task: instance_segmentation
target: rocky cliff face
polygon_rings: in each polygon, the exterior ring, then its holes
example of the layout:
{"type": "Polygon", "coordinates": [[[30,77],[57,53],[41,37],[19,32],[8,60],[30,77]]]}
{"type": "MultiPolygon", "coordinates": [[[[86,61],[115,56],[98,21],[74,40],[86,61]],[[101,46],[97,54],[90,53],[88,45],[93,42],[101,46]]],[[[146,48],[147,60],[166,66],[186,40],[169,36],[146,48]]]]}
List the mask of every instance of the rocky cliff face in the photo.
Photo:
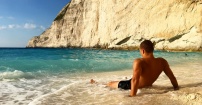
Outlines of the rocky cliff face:
{"type": "Polygon", "coordinates": [[[138,48],[140,43],[145,39],[151,39],[155,44],[155,48],[161,50],[194,51],[202,51],[202,0],[73,0],[64,7],[55,19],[52,24],[52,26],[39,36],[37,36],[31,39],[26,47],[83,47],[106,48],[110,48],[133,49],[138,48]]]}

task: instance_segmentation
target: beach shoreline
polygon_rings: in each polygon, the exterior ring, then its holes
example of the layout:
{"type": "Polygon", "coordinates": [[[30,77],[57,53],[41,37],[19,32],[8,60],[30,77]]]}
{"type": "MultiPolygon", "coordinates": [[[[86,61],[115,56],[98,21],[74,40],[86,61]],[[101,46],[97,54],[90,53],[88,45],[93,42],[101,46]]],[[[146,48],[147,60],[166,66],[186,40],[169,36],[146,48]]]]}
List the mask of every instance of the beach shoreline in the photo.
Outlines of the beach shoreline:
{"type": "MultiPolygon", "coordinates": [[[[179,83],[180,88],[178,91],[174,91],[170,82],[166,75],[162,73],[152,87],[140,89],[140,91],[136,97],[128,97],[130,90],[111,89],[103,85],[114,80],[116,81],[130,79],[132,76],[132,70],[125,70],[105,72],[81,73],[70,75],[65,75],[58,77],[50,77],[49,83],[43,86],[40,86],[41,89],[38,90],[38,95],[32,96],[33,92],[25,94],[24,99],[28,99],[25,97],[30,97],[29,100],[25,101],[24,102],[30,105],[47,105],[48,103],[59,104],[65,104],[67,103],[72,105],[81,104],[96,104],[100,105],[105,104],[119,104],[130,105],[131,103],[135,103],[138,105],[148,104],[149,105],[161,105],[166,103],[166,105],[183,105],[181,104],[188,105],[190,104],[195,105],[199,105],[202,101],[202,79],[200,78],[201,72],[200,74],[201,69],[195,69],[195,71],[189,72],[190,68],[184,67],[174,66],[170,66],[176,76],[179,83]],[[48,86],[53,87],[58,87],[54,89],[46,92],[44,92],[43,88],[48,86]],[[97,84],[91,84],[90,81],[92,79],[96,80],[97,84]]],[[[36,80],[39,82],[38,84],[43,81],[36,80]]],[[[26,92],[24,89],[20,92],[26,92]]],[[[32,91],[37,92],[37,89],[32,91]]],[[[2,102],[2,103],[7,104],[9,103],[2,102]]]]}
{"type": "MultiPolygon", "coordinates": [[[[76,82],[70,85],[62,87],[62,88],[54,92],[36,99],[29,104],[32,105],[46,105],[47,103],[54,102],[52,103],[57,102],[54,104],[61,104],[68,103],[73,105],[80,104],[96,104],[100,105],[105,104],[119,104],[130,105],[131,103],[135,103],[138,105],[148,104],[149,105],[163,105],[161,104],[171,105],[175,104],[176,105],[183,105],[181,104],[187,105],[191,104],[195,105],[199,105],[202,101],[202,84],[201,79],[194,79],[198,81],[192,81],[196,76],[191,77],[186,80],[182,80],[183,77],[180,76],[181,73],[184,68],[175,67],[171,67],[176,75],[179,82],[180,90],[176,91],[174,91],[171,84],[169,80],[164,73],[161,74],[158,79],[153,85],[152,87],[140,89],[140,91],[136,97],[132,97],[131,101],[131,97],[128,97],[130,90],[110,89],[104,85],[103,84],[113,80],[119,80],[130,79],[131,77],[132,70],[126,70],[110,72],[94,73],[90,73],[84,74],[79,77],[74,78],[76,82]],[[94,84],[90,84],[90,79],[94,79],[94,80],[99,83],[94,84]],[[56,100],[54,101],[51,100],[56,100]]],[[[183,75],[186,76],[188,75],[183,75]]]]}

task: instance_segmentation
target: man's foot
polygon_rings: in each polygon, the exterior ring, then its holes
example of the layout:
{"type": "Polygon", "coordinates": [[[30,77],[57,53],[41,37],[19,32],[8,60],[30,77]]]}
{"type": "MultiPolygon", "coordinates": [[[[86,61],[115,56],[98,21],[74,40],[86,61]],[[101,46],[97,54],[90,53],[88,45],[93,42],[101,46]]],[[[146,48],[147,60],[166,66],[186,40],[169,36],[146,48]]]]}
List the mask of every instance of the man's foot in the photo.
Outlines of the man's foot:
{"type": "Polygon", "coordinates": [[[95,84],[97,82],[95,80],[91,79],[90,82],[91,84],[95,84]]]}

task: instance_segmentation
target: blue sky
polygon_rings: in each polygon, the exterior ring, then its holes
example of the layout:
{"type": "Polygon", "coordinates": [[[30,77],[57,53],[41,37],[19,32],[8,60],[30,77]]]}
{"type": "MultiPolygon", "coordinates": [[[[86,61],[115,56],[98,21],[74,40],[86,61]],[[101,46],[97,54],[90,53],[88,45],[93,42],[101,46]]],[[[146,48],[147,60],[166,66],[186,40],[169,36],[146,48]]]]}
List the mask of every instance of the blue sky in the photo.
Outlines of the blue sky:
{"type": "Polygon", "coordinates": [[[39,35],[48,28],[49,28],[55,18],[59,12],[66,4],[70,2],[70,0],[0,0],[0,47],[26,47],[26,46],[28,42],[33,36],[37,36],[39,35]]]}

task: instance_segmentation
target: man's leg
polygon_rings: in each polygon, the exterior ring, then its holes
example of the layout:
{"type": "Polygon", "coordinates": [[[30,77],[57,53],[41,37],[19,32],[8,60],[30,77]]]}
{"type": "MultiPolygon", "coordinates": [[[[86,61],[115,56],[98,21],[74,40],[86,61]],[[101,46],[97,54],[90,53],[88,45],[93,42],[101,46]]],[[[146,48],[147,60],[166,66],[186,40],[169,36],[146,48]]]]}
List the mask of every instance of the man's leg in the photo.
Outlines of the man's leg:
{"type": "Polygon", "coordinates": [[[112,81],[108,83],[107,86],[111,88],[115,88],[114,89],[118,88],[118,85],[120,81],[112,81]]]}
{"type": "MultiPolygon", "coordinates": [[[[114,89],[118,88],[118,85],[120,81],[112,81],[106,84],[103,84],[111,88],[115,88],[114,89]]],[[[99,82],[94,81],[96,80],[91,79],[90,82],[92,84],[97,84],[99,82]]]]}

